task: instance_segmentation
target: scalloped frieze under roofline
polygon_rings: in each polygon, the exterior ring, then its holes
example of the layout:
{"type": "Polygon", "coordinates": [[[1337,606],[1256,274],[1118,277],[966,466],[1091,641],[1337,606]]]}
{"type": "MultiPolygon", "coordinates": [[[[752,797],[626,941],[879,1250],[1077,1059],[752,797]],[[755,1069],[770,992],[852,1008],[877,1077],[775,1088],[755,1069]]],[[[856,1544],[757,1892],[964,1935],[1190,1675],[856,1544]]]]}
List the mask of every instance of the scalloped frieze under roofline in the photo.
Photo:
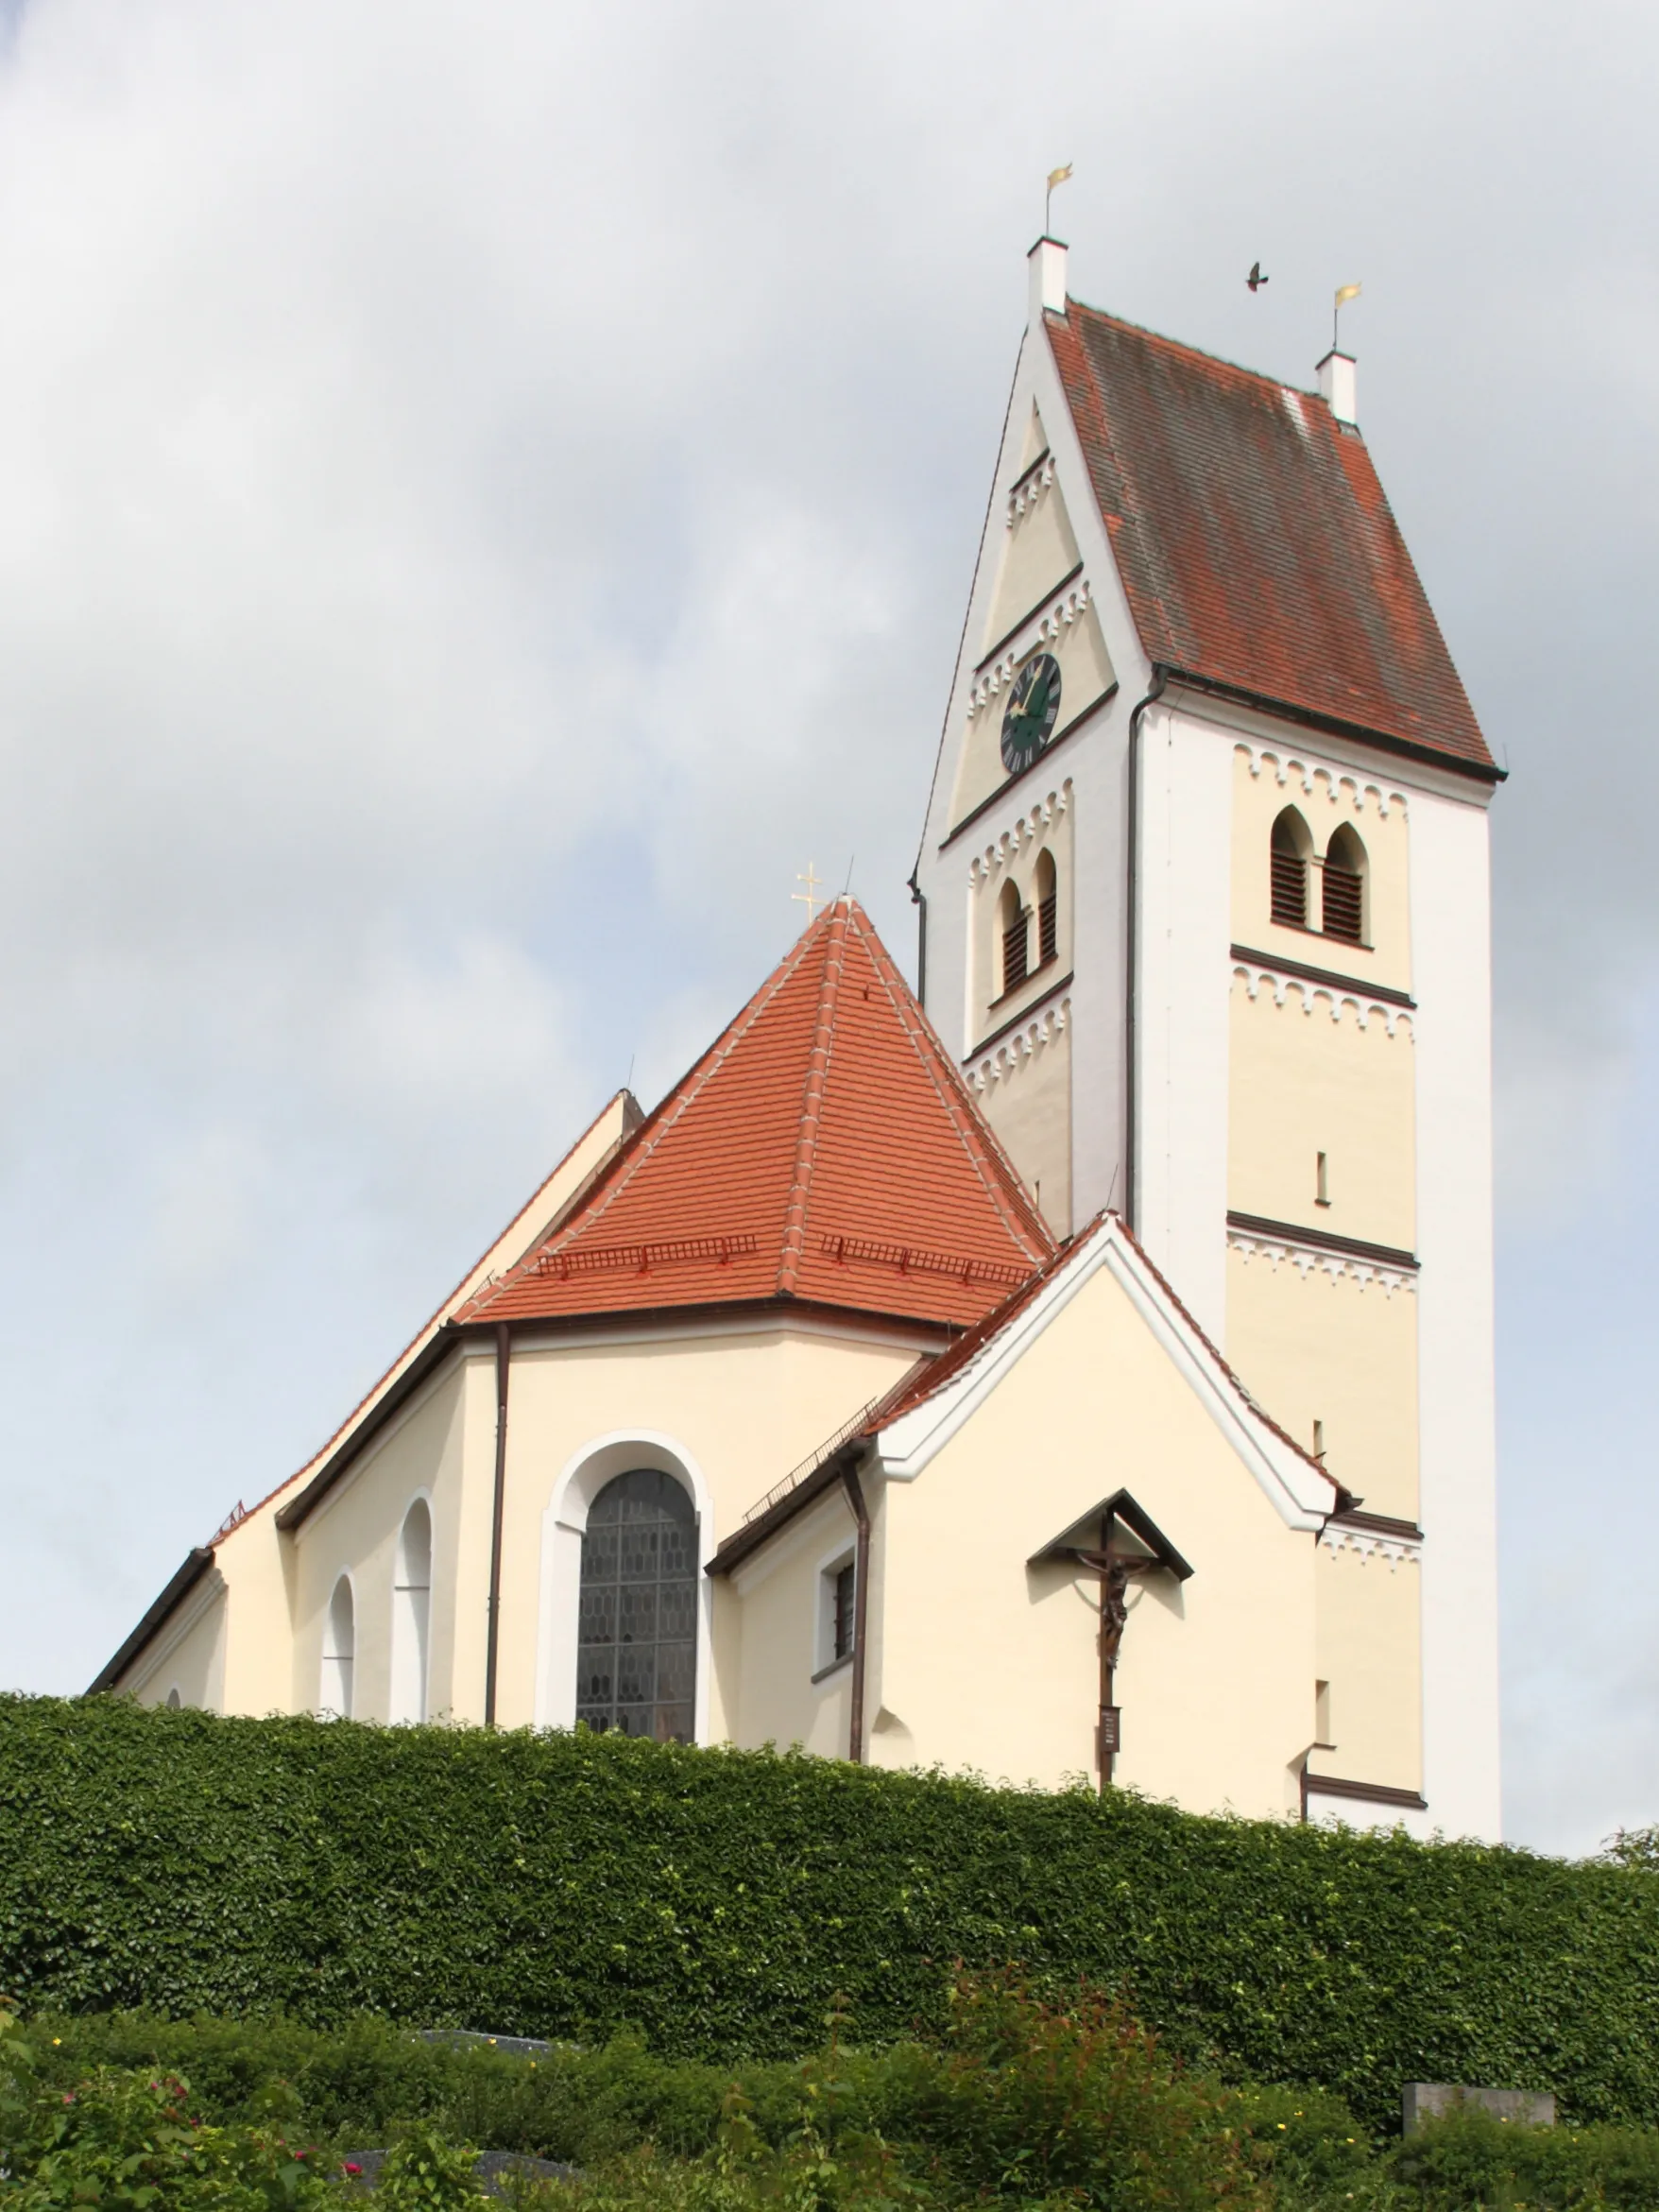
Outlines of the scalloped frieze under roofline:
{"type": "Polygon", "coordinates": [[[1234,960],[1233,978],[1243,981],[1249,998],[1256,1000],[1264,985],[1271,986],[1274,1004],[1282,1008],[1291,991],[1301,994],[1303,1014],[1310,1018],[1322,999],[1332,1021],[1340,1023],[1344,1008],[1352,1008],[1360,1030],[1367,1028],[1371,1016],[1380,1017],[1391,1038],[1403,1027],[1409,1041],[1414,1042],[1414,1030],[1411,1013],[1366,992],[1361,985],[1353,988],[1317,983],[1267,964],[1234,960]]]}
{"type": "Polygon", "coordinates": [[[1362,1291],[1376,1282],[1388,1297],[1402,1289],[1415,1295],[1416,1277],[1412,1271],[1360,1256],[1334,1251],[1321,1245],[1229,1226],[1226,1232],[1228,1247],[1238,1252],[1245,1265],[1259,1258],[1275,1273],[1282,1262],[1294,1266],[1305,1280],[1317,1269],[1334,1281],[1352,1279],[1362,1291]]]}
{"type": "Polygon", "coordinates": [[[1022,857],[1053,829],[1069,809],[1073,787],[1069,778],[1043,799],[1036,802],[991,845],[973,854],[968,863],[967,879],[970,886],[978,885],[1022,857]]]}
{"type": "Polygon", "coordinates": [[[980,1057],[977,1064],[965,1072],[970,1089],[982,1096],[1009,1082],[1034,1065],[1046,1049],[1058,1041],[1069,1026],[1070,1002],[1069,993],[1053,1004],[1043,1008],[1018,1029],[999,1039],[995,1050],[980,1057]]]}
{"type": "Polygon", "coordinates": [[[1363,1567],[1375,1560],[1386,1562],[1391,1572],[1395,1572],[1402,1562],[1421,1567],[1422,1540],[1334,1522],[1327,1524],[1318,1539],[1319,1548],[1336,1556],[1346,1551],[1356,1555],[1363,1567]]]}
{"type": "Polygon", "coordinates": [[[1353,769],[1303,752],[1260,746],[1241,740],[1235,743],[1235,753],[1244,757],[1254,779],[1270,770],[1280,787],[1288,787],[1293,780],[1307,797],[1313,797],[1323,784],[1325,797],[1332,806],[1346,803],[1354,814],[1362,815],[1369,801],[1375,801],[1379,816],[1386,819],[1392,807],[1409,813],[1407,796],[1389,784],[1367,780],[1353,769]]]}
{"type": "Polygon", "coordinates": [[[966,715],[970,722],[980,711],[997,699],[1003,688],[1011,682],[1019,663],[1037,645],[1052,643],[1082,617],[1091,601],[1091,588],[1086,575],[1070,588],[1056,591],[1052,605],[1041,603],[1025,618],[1010,643],[990,666],[982,669],[970,684],[966,715]]]}

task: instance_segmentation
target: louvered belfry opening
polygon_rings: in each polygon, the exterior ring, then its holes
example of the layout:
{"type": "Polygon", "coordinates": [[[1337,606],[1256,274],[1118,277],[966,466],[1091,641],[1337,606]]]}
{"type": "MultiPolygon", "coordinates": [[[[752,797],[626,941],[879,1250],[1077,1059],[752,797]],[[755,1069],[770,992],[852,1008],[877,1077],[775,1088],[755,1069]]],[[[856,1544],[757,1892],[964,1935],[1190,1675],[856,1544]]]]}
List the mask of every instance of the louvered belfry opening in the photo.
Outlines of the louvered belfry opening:
{"type": "Polygon", "coordinates": [[[1029,972],[1029,917],[1014,886],[1010,883],[1004,893],[1001,907],[1001,990],[1004,995],[1023,984],[1029,972]]]}
{"type": "Polygon", "coordinates": [[[1331,840],[1323,870],[1323,930],[1325,935],[1357,944],[1364,942],[1365,852],[1358,835],[1344,824],[1331,840]]]}
{"type": "Polygon", "coordinates": [[[1299,928],[1308,928],[1308,848],[1311,841],[1297,811],[1287,808],[1274,823],[1271,841],[1271,913],[1274,923],[1299,928]]]}
{"type": "Polygon", "coordinates": [[[1038,858],[1035,882],[1037,899],[1039,964],[1045,964],[1057,957],[1057,928],[1058,917],[1057,872],[1052,854],[1045,850],[1038,858]]]}

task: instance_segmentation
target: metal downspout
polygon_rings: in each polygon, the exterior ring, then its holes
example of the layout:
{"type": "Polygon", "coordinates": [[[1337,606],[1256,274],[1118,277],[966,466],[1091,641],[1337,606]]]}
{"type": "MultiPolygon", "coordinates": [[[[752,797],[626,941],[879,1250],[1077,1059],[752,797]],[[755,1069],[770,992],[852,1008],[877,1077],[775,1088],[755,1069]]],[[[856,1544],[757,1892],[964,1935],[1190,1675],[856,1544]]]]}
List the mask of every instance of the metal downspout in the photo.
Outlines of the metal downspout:
{"type": "Polygon", "coordinates": [[[505,1488],[510,1362],[510,1324],[502,1321],[496,1330],[496,1439],[487,1642],[487,1660],[484,1722],[487,1726],[494,1726],[496,1716],[505,1488]]]}
{"type": "Polygon", "coordinates": [[[870,1522],[867,1508],[856,1469],[849,1459],[842,1470],[843,1483],[857,1527],[854,1604],[854,1632],[850,1694],[849,1758],[853,1763],[864,1763],[864,1708],[866,1664],[867,1585],[870,1540],[870,1522]]]}
{"type": "Polygon", "coordinates": [[[1125,938],[1123,1219],[1132,1231],[1138,1228],[1137,1199],[1137,1084],[1138,1016],[1140,732],[1143,716],[1165,692],[1171,672],[1166,665],[1154,662],[1152,688],[1136,705],[1130,718],[1127,746],[1127,793],[1126,854],[1127,901],[1125,938]]]}

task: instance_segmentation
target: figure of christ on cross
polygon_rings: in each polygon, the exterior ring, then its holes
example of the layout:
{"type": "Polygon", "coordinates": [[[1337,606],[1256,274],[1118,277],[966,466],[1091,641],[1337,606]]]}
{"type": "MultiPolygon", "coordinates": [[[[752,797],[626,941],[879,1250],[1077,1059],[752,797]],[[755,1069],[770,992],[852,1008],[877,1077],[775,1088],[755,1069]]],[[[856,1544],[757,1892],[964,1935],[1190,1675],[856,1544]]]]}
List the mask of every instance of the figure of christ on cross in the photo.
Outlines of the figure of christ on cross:
{"type": "Polygon", "coordinates": [[[1098,1742],[1102,1794],[1110,1787],[1119,1745],[1119,1711],[1114,1702],[1114,1672],[1127,1621],[1127,1586],[1132,1576],[1159,1570],[1163,1563],[1155,1557],[1128,1554],[1113,1549],[1113,1517],[1102,1518],[1100,1550],[1074,1549],[1073,1555],[1080,1564],[1097,1570],[1100,1578],[1100,1715],[1098,1742]]]}

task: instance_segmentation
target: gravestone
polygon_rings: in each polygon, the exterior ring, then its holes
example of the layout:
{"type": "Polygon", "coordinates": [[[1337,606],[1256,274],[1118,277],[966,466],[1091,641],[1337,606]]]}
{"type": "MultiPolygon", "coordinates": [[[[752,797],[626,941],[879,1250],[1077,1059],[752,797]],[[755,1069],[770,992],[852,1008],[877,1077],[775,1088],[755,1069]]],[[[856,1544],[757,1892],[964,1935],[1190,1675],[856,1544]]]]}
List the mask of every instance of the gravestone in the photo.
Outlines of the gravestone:
{"type": "Polygon", "coordinates": [[[1530,2126],[1554,2126],[1556,2116],[1553,2093],[1511,2089],[1483,2088],[1451,2084],[1412,2083],[1405,2085],[1402,2095],[1404,2131],[1409,2135],[1425,2121],[1462,2105],[1484,2110],[1502,2121],[1530,2126]]]}

